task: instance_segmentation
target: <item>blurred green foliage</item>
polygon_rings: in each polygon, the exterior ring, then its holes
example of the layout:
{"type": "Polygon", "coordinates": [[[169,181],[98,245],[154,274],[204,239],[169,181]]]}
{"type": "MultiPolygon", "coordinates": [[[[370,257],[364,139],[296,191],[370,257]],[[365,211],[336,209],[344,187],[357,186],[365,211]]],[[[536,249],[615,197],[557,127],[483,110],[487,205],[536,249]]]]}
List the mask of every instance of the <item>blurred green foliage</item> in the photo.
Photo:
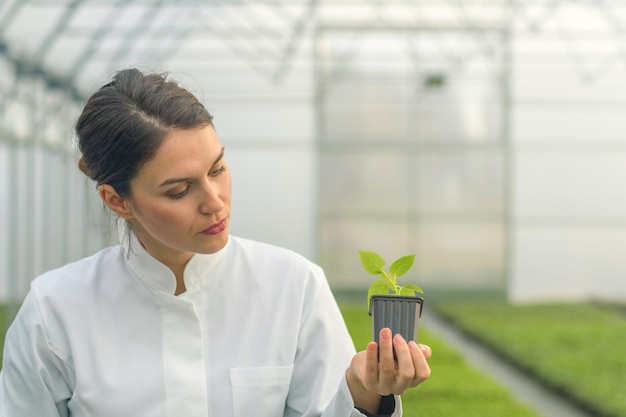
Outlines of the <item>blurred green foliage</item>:
{"type": "Polygon", "coordinates": [[[2,363],[3,351],[5,336],[8,326],[8,308],[0,303],[0,370],[2,367],[2,363]]]}
{"type": "Polygon", "coordinates": [[[476,339],[483,342],[492,349],[584,407],[590,410],[593,415],[609,417],[626,417],[626,327],[626,311],[623,306],[577,303],[511,305],[501,301],[471,301],[438,302],[435,309],[447,319],[476,339]]]}
{"type": "MultiPolygon", "coordinates": [[[[432,376],[418,388],[407,391],[402,397],[405,417],[415,417],[419,416],[440,417],[460,416],[467,417],[538,417],[538,415],[515,400],[508,391],[482,373],[468,365],[460,355],[424,329],[419,329],[419,342],[430,345],[434,353],[430,361],[432,376]]],[[[342,305],[342,313],[358,350],[363,350],[372,338],[371,318],[364,307],[342,305]]]]}

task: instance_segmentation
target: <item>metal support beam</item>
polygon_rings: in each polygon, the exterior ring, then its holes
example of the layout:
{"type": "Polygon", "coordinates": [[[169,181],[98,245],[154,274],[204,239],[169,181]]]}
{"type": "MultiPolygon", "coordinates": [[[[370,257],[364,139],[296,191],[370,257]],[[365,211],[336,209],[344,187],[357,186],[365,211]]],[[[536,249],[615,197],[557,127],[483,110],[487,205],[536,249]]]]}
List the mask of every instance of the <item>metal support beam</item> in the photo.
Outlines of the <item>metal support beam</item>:
{"type": "Polygon", "coordinates": [[[135,38],[145,31],[147,31],[162,9],[161,6],[164,2],[163,0],[157,0],[143,14],[141,18],[139,18],[139,23],[130,31],[126,33],[125,39],[129,41],[128,43],[124,42],[122,46],[113,54],[111,62],[114,65],[120,62],[131,53],[135,45],[135,38]]]}
{"type": "Polygon", "coordinates": [[[12,22],[26,2],[18,0],[14,0],[14,2],[10,5],[8,10],[6,12],[2,17],[0,21],[0,35],[5,31],[7,26],[12,22]]]}
{"type": "Polygon", "coordinates": [[[49,35],[45,37],[43,42],[41,43],[34,56],[37,61],[41,63],[45,61],[46,56],[54,45],[54,44],[64,31],[71,19],[78,9],[80,5],[85,0],[74,0],[68,4],[62,16],[57,21],[55,26],[49,35]]]}
{"type": "Polygon", "coordinates": [[[189,20],[202,19],[202,14],[194,13],[190,14],[186,12],[181,19],[187,24],[178,25],[176,30],[170,30],[171,44],[167,47],[156,52],[151,55],[151,59],[153,59],[157,62],[163,62],[165,61],[174,54],[182,42],[186,38],[197,29],[196,24],[190,24],[189,20]]]}
{"type": "Polygon", "coordinates": [[[276,83],[281,82],[284,78],[289,68],[298,46],[304,36],[305,30],[308,24],[313,21],[317,10],[319,1],[317,0],[310,0],[305,12],[304,12],[293,26],[292,33],[283,51],[279,62],[278,67],[274,73],[273,78],[276,83]]]}
{"type": "Polygon", "coordinates": [[[133,3],[133,0],[117,0],[117,1],[107,15],[100,24],[99,28],[94,32],[92,34],[88,45],[83,51],[75,60],[68,72],[68,77],[74,80],[85,65],[93,56],[97,51],[102,39],[110,35],[114,28],[113,23],[119,14],[119,9],[121,5],[133,3]]]}

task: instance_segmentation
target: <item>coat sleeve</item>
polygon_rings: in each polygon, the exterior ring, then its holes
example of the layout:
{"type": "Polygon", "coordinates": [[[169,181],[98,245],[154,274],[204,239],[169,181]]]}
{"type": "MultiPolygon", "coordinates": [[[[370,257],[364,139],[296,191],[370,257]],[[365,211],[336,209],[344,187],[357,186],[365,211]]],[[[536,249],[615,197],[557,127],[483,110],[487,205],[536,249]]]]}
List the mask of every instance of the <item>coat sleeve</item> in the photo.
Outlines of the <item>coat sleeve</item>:
{"type": "Polygon", "coordinates": [[[71,391],[64,374],[68,369],[68,364],[56,353],[49,343],[43,319],[34,293],[31,291],[27,296],[14,321],[7,332],[5,340],[2,371],[0,373],[0,391],[1,407],[0,416],[13,417],[29,417],[33,416],[50,417],[64,417],[68,415],[67,402],[71,395],[71,391]]]}
{"type": "MultiPolygon", "coordinates": [[[[355,351],[353,342],[323,272],[319,270],[305,292],[305,306],[303,313],[295,363],[285,411],[285,417],[366,417],[356,409],[348,388],[345,375],[355,351]]],[[[396,396],[396,405],[393,417],[401,417],[401,407],[400,398],[396,396]]]]}

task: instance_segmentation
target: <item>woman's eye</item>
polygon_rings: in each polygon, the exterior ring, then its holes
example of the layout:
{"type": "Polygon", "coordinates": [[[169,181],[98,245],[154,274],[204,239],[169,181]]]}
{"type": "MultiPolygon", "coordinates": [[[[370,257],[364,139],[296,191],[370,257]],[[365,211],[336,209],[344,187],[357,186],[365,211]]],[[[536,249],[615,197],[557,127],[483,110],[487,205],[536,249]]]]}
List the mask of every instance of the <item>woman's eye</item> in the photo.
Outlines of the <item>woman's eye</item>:
{"type": "Polygon", "coordinates": [[[220,175],[227,170],[226,169],[224,166],[222,166],[217,169],[209,173],[210,176],[215,177],[219,176],[220,175]]]}
{"type": "Polygon", "coordinates": [[[178,193],[168,195],[169,198],[175,200],[183,198],[189,191],[190,186],[187,186],[184,190],[178,193]]]}

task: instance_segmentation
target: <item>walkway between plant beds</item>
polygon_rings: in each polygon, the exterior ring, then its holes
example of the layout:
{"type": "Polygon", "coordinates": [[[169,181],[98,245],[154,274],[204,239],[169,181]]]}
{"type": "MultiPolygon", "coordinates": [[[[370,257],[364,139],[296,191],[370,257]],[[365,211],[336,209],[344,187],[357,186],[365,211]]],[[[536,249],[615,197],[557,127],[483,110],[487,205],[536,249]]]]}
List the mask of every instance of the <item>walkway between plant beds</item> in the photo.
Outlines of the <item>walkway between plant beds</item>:
{"type": "Polygon", "coordinates": [[[421,319],[421,323],[428,331],[437,336],[459,352],[468,362],[494,379],[507,388],[518,400],[545,417],[593,417],[593,416],[560,396],[552,392],[543,385],[498,357],[478,343],[470,339],[457,329],[438,317],[434,311],[425,307],[421,319]]]}

